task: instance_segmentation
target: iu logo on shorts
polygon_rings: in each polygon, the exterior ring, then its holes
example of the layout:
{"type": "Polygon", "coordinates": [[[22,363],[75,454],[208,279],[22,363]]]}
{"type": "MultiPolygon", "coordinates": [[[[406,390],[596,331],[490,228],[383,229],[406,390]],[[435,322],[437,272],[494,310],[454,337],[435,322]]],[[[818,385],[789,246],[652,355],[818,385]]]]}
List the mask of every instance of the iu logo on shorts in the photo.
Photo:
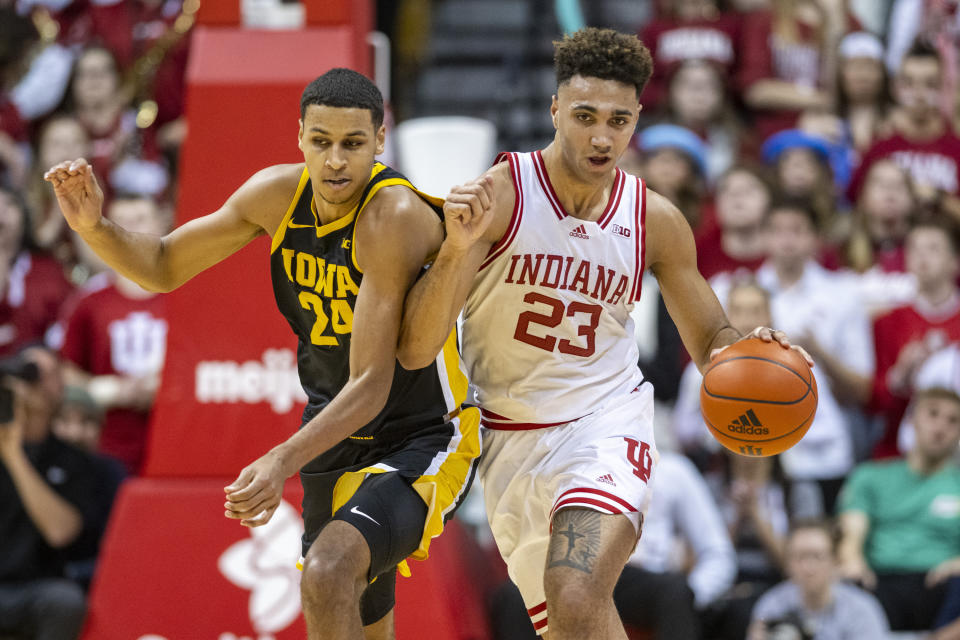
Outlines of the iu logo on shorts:
{"type": "Polygon", "coordinates": [[[627,458],[633,467],[633,473],[645,482],[649,482],[650,475],[652,470],[653,461],[648,444],[633,438],[625,437],[628,446],[627,453],[627,458]]]}

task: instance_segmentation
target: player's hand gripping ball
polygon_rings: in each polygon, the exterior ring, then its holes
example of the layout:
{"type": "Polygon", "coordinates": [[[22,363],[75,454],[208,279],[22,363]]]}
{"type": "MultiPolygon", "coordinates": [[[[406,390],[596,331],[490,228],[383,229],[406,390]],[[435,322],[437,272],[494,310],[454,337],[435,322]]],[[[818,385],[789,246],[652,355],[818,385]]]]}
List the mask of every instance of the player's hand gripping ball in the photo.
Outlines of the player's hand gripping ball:
{"type": "Polygon", "coordinates": [[[705,373],[701,387],[701,411],[711,434],[725,447],[736,453],[749,456],[769,456],[779,454],[797,443],[807,431],[813,421],[818,401],[817,384],[811,368],[800,354],[775,342],[765,342],[757,337],[736,342],[725,349],[714,359],[705,373]]]}

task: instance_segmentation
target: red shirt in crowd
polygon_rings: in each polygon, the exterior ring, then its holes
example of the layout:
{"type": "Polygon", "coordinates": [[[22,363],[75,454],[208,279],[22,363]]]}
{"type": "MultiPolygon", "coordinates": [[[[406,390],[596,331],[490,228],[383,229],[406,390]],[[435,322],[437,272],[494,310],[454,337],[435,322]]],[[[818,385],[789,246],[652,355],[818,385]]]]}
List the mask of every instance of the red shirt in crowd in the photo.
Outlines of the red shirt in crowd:
{"type": "Polygon", "coordinates": [[[940,190],[953,195],[960,194],[960,140],[948,127],[943,135],[935,139],[924,142],[911,141],[899,134],[875,142],[866,152],[849,185],[849,194],[855,199],[863,185],[869,168],[878,161],[889,157],[899,166],[908,171],[915,183],[933,186],[940,190]]]}
{"type": "MultiPolygon", "coordinates": [[[[92,375],[146,376],[160,371],[165,356],[167,327],[165,298],[159,295],[138,299],[126,297],[116,287],[111,276],[104,274],[98,277],[95,285],[86,289],[71,303],[66,320],[62,356],[76,364],[79,368],[92,375]]],[[[100,451],[124,462],[130,474],[139,472],[143,462],[149,416],[149,412],[126,408],[116,408],[107,412],[101,434],[100,451]]]]}
{"type": "MultiPolygon", "coordinates": [[[[902,242],[895,244],[882,246],[874,244],[873,249],[873,264],[883,273],[906,273],[905,248],[902,242]]],[[[832,246],[826,246],[821,250],[818,260],[825,268],[832,270],[839,270],[849,266],[839,248],[832,246]]]]}
{"type": "Polygon", "coordinates": [[[883,436],[874,449],[874,458],[898,456],[897,441],[899,426],[907,407],[908,398],[895,394],[888,386],[888,373],[897,361],[899,355],[906,345],[914,341],[927,341],[933,346],[960,341],[960,304],[936,315],[924,315],[913,304],[891,310],[874,321],[874,343],[876,362],[876,370],[869,408],[884,417],[885,428],[883,436]]]}
{"type": "MultiPolygon", "coordinates": [[[[100,42],[112,52],[123,69],[130,69],[137,60],[149,52],[152,45],[172,27],[183,9],[183,0],[167,0],[157,3],[149,3],[133,0],[76,0],[53,14],[60,26],[59,41],[68,45],[100,42]]],[[[189,50],[189,36],[185,36],[166,53],[154,76],[152,96],[158,105],[157,126],[175,119],[182,114],[185,82],[185,71],[189,50]]]]}
{"type": "Polygon", "coordinates": [[[45,255],[22,251],[12,263],[0,304],[0,357],[10,356],[27,343],[43,341],[47,330],[56,323],[63,303],[70,294],[72,287],[65,277],[62,266],[55,260],[45,255]]]}
{"type": "Polygon", "coordinates": [[[722,229],[718,226],[712,226],[696,236],[696,242],[698,269],[703,277],[708,280],[719,273],[728,272],[733,272],[743,269],[754,272],[758,269],[767,257],[763,255],[756,258],[743,260],[729,256],[722,248],[722,229]]]}
{"type": "MultiPolygon", "coordinates": [[[[813,90],[821,88],[821,74],[822,58],[817,33],[810,25],[796,21],[797,42],[790,42],[778,37],[773,30],[773,11],[761,10],[745,15],[741,26],[739,50],[742,52],[737,83],[740,91],[744,92],[757,82],[766,79],[780,80],[813,90]]],[[[796,110],[779,109],[775,110],[758,110],[753,112],[754,134],[758,145],[778,131],[795,127],[800,112],[796,110]]],[[[860,25],[856,18],[848,14],[849,31],[860,30],[860,25]]]]}
{"type": "Polygon", "coordinates": [[[640,37],[651,53],[654,63],[653,74],[641,97],[642,103],[654,106],[666,100],[669,80],[678,65],[684,61],[696,59],[708,61],[723,71],[726,77],[734,77],[737,71],[740,16],[733,14],[723,14],[712,20],[705,19],[690,21],[683,21],[672,18],[654,19],[642,30],[640,37]]]}

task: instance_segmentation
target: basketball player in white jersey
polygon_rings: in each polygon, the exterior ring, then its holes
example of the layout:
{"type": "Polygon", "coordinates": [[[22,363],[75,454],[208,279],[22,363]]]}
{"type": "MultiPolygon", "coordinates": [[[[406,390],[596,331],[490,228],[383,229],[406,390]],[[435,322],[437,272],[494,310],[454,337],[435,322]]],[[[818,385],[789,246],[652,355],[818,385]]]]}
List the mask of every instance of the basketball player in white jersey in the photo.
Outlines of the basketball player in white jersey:
{"type": "MultiPolygon", "coordinates": [[[[557,136],[547,148],[530,154],[502,154],[497,164],[478,180],[453,190],[445,206],[447,236],[435,262],[408,295],[398,354],[402,366],[413,369],[433,360],[463,307],[463,353],[484,419],[484,457],[480,467],[488,517],[499,548],[521,593],[536,631],[552,640],[626,639],[612,600],[614,586],[640,535],[650,479],[657,456],[653,440],[653,392],[640,371],[630,312],[639,295],[643,269],[650,268],[658,279],[666,304],[694,361],[703,369],[713,352],[739,339],[709,286],[698,273],[692,233],[680,212],[664,198],[646,189],[642,180],[615,168],[635,129],[640,108],[639,96],[653,69],[649,53],[635,36],[588,27],[557,43],[556,59],[558,89],[550,107],[557,136]]],[[[789,347],[785,334],[760,327],[754,334],[789,347]]]]}

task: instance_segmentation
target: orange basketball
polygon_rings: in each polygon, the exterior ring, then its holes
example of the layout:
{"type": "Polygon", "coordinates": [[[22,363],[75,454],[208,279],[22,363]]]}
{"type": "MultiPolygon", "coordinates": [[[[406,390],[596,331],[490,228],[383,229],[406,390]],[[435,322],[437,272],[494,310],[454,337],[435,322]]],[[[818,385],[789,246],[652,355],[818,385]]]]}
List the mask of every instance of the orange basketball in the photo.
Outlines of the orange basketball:
{"type": "Polygon", "coordinates": [[[818,399],[816,380],[811,369],[801,355],[774,342],[765,342],[757,337],[732,344],[716,358],[705,372],[701,387],[701,411],[711,434],[727,449],[746,456],[769,456],[779,454],[797,443],[807,431],[815,415],[818,399]]]}

